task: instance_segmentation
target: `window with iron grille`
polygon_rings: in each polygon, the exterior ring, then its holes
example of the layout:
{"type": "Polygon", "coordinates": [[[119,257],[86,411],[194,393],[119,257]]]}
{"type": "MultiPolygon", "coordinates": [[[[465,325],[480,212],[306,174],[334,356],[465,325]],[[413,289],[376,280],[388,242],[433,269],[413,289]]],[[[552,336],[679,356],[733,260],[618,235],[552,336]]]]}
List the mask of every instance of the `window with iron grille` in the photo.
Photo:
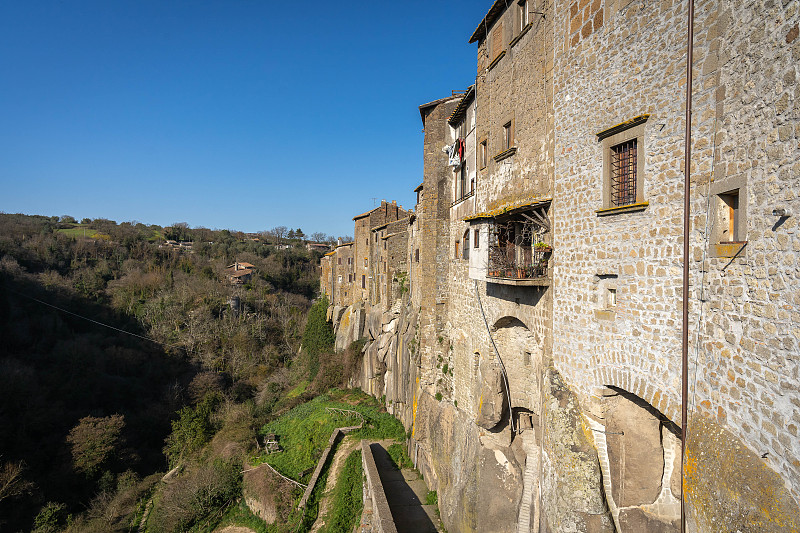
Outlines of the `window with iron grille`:
{"type": "Polygon", "coordinates": [[[598,141],[602,143],[603,165],[603,207],[597,211],[598,216],[603,216],[645,209],[649,206],[644,194],[645,128],[649,115],[642,115],[597,133],[598,141]]]}
{"type": "Polygon", "coordinates": [[[611,148],[610,172],[611,206],[622,206],[631,204],[636,202],[637,164],[637,139],[634,138],[620,144],[616,145],[611,148]]]}

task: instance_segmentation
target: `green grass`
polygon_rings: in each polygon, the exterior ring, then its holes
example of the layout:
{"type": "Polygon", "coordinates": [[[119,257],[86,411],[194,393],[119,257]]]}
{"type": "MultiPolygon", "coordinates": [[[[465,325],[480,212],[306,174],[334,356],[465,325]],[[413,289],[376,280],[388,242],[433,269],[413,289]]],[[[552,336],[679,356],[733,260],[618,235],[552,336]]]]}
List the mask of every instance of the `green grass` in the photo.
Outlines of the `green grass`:
{"type": "Polygon", "coordinates": [[[327,445],[332,431],[338,427],[358,425],[359,419],[333,414],[327,411],[326,407],[353,410],[361,413],[366,422],[365,427],[350,434],[358,438],[382,439],[392,438],[402,441],[405,436],[404,428],[398,420],[384,411],[382,406],[373,398],[359,391],[343,391],[333,390],[328,394],[319,396],[311,401],[295,407],[277,419],[262,427],[260,434],[272,433],[276,434],[283,451],[269,455],[263,454],[253,459],[255,463],[267,462],[286,476],[305,483],[327,445]]]}
{"type": "Polygon", "coordinates": [[[356,522],[360,518],[362,509],[362,462],[360,450],[354,450],[347,458],[341,471],[332,495],[331,508],[325,519],[325,526],[322,530],[323,533],[349,533],[353,528],[356,522]]]}
{"type": "Polygon", "coordinates": [[[86,238],[94,238],[98,234],[97,230],[91,228],[86,225],[80,225],[80,224],[70,228],[56,230],[60,233],[68,236],[76,238],[80,238],[84,237],[84,230],[86,238]]]}
{"type": "Polygon", "coordinates": [[[286,395],[286,399],[292,399],[298,397],[305,392],[309,384],[309,380],[302,380],[295,388],[289,391],[286,395]]]}

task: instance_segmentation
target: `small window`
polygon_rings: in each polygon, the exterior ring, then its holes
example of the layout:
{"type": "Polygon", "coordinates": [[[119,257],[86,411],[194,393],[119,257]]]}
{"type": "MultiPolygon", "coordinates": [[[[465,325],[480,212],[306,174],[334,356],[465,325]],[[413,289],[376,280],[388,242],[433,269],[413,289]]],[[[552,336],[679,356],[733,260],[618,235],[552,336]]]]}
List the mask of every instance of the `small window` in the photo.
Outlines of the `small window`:
{"type": "Polygon", "coordinates": [[[511,148],[513,143],[512,126],[512,122],[510,121],[503,125],[502,150],[503,152],[511,148]]]}
{"type": "Polygon", "coordinates": [[[362,275],[361,286],[362,284],[362,289],[365,289],[366,287],[366,276],[364,275],[362,275]]]}
{"type": "Polygon", "coordinates": [[[480,230],[478,229],[473,230],[474,240],[473,248],[478,249],[480,245],[480,230]]]}
{"type": "Polygon", "coordinates": [[[468,229],[464,231],[463,240],[463,259],[465,260],[469,260],[469,229],[468,229]]]}
{"type": "Polygon", "coordinates": [[[458,259],[460,258],[460,242],[461,241],[457,240],[455,242],[455,258],[458,259]]]}
{"type": "Polygon", "coordinates": [[[338,258],[338,262],[337,264],[341,265],[341,258],[338,258]]]}
{"type": "Polygon", "coordinates": [[[525,366],[530,366],[531,364],[531,352],[527,351],[524,351],[523,360],[525,366]]]}
{"type": "Polygon", "coordinates": [[[368,258],[366,257],[364,257],[364,267],[367,267],[368,265],[368,258]]]}
{"type": "Polygon", "coordinates": [[[611,308],[616,307],[617,303],[617,288],[607,288],[607,307],[611,308]]]}
{"type": "Polygon", "coordinates": [[[338,277],[338,283],[341,284],[342,282],[342,277],[340,274],[338,277]]]}
{"type": "Polygon", "coordinates": [[[529,21],[528,3],[527,0],[522,0],[518,3],[517,10],[518,28],[516,29],[520,32],[528,25],[529,21]]]}
{"type": "Polygon", "coordinates": [[[719,195],[720,205],[720,214],[719,219],[721,223],[720,232],[720,242],[739,242],[743,240],[739,230],[740,222],[739,195],[739,189],[719,195]]]}
{"type": "Polygon", "coordinates": [[[488,162],[487,140],[485,139],[480,142],[479,147],[479,163],[481,170],[487,166],[488,162]]]}
{"type": "Polygon", "coordinates": [[[418,263],[419,261],[419,249],[416,249],[415,252],[415,262],[418,263]]]}

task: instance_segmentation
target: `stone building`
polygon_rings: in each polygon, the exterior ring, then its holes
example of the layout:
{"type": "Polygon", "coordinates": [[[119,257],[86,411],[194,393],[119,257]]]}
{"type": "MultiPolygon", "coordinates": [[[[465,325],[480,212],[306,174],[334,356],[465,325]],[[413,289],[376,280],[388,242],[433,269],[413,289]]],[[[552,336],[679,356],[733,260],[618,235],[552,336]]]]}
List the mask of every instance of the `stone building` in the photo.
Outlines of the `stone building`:
{"type": "MultiPolygon", "coordinates": [[[[477,44],[477,77],[468,90],[422,105],[424,177],[413,214],[395,218],[395,230],[369,220],[371,212],[356,217],[356,246],[363,241],[365,283],[354,303],[363,315],[363,326],[339,327],[344,310],[333,312],[338,346],[366,336],[363,366],[353,382],[386,402],[411,432],[410,455],[438,494],[442,519],[448,531],[679,531],[681,488],[681,327],[687,6],[677,1],[583,0],[556,3],[497,0],[468,40],[477,44]],[[374,243],[400,235],[392,252],[374,243]]],[[[695,13],[691,162],[689,335],[690,397],[684,468],[687,531],[800,531],[800,366],[800,307],[797,218],[800,208],[800,117],[797,112],[800,2],[738,1],[700,4],[695,13]]]]}

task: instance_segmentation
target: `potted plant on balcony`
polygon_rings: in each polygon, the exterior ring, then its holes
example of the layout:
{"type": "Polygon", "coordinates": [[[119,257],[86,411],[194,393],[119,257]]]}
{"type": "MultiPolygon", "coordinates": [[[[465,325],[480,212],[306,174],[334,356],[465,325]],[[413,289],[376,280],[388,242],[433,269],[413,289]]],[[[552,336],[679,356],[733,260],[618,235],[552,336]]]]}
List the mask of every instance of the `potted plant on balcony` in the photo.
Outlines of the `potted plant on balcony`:
{"type": "Polygon", "coordinates": [[[539,241],[534,244],[534,247],[535,251],[540,252],[546,253],[547,252],[552,252],[552,246],[542,241],[539,241]]]}

